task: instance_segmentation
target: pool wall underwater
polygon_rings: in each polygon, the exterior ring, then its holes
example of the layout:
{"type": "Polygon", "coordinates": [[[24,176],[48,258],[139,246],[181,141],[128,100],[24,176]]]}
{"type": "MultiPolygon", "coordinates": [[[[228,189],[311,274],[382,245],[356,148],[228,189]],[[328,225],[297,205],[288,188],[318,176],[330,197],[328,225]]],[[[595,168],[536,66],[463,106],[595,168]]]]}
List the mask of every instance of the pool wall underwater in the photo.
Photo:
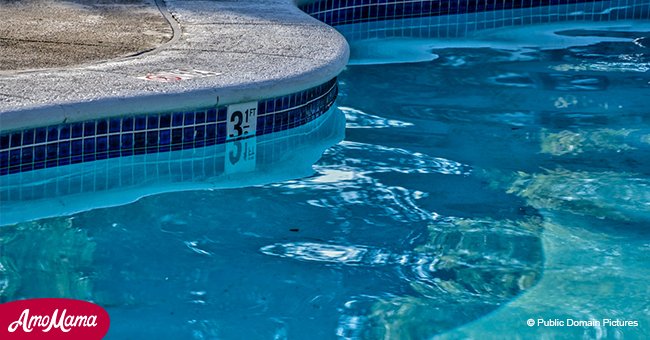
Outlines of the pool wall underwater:
{"type": "Polygon", "coordinates": [[[142,153],[127,157],[111,158],[13,174],[0,177],[0,225],[7,225],[35,219],[69,215],[93,209],[124,205],[155,194],[193,190],[212,190],[279,182],[313,175],[312,165],[322,157],[323,152],[343,139],[345,127],[345,117],[333,107],[307,123],[289,129],[224,143],[195,147],[191,143],[184,149],[166,152],[142,153]]]}
{"type": "Polygon", "coordinates": [[[494,25],[503,20],[508,20],[513,24],[531,24],[573,19],[574,20],[601,20],[645,18],[649,15],[647,1],[627,0],[542,0],[538,1],[528,0],[450,0],[444,1],[434,0],[319,0],[308,4],[302,4],[300,8],[317,19],[331,25],[335,26],[385,20],[456,15],[460,14],[483,13],[483,22],[490,22],[494,25]],[[502,12],[504,11],[521,11],[519,12],[502,12]],[[549,16],[556,13],[557,17],[549,16]]]}
{"type": "Polygon", "coordinates": [[[317,19],[335,27],[349,40],[376,38],[415,37],[426,37],[444,38],[463,37],[474,31],[504,27],[521,26],[570,21],[606,22],[639,19],[647,19],[650,15],[650,1],[644,0],[508,0],[471,0],[427,1],[395,0],[322,0],[300,4],[300,8],[317,19]]]}

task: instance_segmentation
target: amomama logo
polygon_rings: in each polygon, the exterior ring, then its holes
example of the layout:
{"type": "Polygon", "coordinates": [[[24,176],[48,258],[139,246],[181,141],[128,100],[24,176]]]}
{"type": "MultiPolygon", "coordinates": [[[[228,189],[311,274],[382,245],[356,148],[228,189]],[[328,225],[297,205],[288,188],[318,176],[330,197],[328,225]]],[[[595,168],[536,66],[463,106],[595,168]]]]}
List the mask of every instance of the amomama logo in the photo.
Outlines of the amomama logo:
{"type": "Polygon", "coordinates": [[[0,304],[0,339],[30,339],[102,339],[107,332],[110,322],[108,314],[102,307],[86,301],[58,298],[35,299],[23,300],[0,304]]]}

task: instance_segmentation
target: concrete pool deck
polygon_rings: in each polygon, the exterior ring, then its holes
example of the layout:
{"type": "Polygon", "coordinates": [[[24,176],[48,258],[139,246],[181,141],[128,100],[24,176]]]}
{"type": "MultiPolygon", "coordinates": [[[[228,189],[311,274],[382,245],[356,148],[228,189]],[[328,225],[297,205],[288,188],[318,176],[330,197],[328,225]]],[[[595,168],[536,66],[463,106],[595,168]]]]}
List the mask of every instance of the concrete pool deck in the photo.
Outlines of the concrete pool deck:
{"type": "Polygon", "coordinates": [[[4,71],[23,70],[72,66],[132,55],[151,50],[170,40],[172,35],[171,27],[153,0],[68,0],[64,2],[53,0],[0,0],[0,17],[3,21],[0,25],[0,72],[4,71]]]}
{"type": "MultiPolygon", "coordinates": [[[[136,55],[91,62],[92,57],[81,64],[34,70],[0,70],[0,127],[3,132],[38,126],[54,125],[102,117],[119,116],[136,113],[170,111],[229,104],[288,94],[321,84],[336,76],[347,63],[349,52],[348,44],[338,32],[299,10],[292,0],[187,1],[175,0],[157,0],[156,4],[171,27],[171,40],[154,48],[136,44],[136,55]]],[[[164,38],[165,32],[161,29],[153,37],[164,38]]],[[[86,25],[87,30],[92,30],[93,25],[86,25]]]]}

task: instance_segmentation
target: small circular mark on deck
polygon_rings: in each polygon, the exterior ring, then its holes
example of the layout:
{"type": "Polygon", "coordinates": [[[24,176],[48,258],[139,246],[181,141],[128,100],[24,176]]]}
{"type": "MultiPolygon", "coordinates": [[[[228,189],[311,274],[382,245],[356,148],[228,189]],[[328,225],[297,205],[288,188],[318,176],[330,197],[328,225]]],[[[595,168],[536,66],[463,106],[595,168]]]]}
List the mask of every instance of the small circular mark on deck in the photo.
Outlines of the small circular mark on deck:
{"type": "Polygon", "coordinates": [[[159,75],[149,74],[145,76],[145,80],[163,82],[169,82],[178,81],[182,80],[182,78],[178,76],[170,75],[159,75]]]}
{"type": "Polygon", "coordinates": [[[137,78],[149,81],[166,82],[174,82],[184,80],[188,80],[196,78],[202,78],[221,75],[222,74],[216,72],[199,70],[191,69],[177,69],[175,70],[167,71],[163,71],[155,73],[149,73],[144,76],[137,78]]]}

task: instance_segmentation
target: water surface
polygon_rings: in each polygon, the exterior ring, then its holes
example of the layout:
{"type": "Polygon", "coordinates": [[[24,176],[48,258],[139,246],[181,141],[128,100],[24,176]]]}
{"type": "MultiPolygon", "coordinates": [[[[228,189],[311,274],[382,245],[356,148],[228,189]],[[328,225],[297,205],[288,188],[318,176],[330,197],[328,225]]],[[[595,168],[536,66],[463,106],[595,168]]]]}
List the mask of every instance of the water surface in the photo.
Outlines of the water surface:
{"type": "Polygon", "coordinates": [[[106,307],[111,317],[110,338],[138,337],[181,338],[351,338],[510,337],[520,336],[642,338],[649,337],[650,219],[650,114],[648,107],[650,53],[647,33],[619,32],[625,39],[574,47],[516,50],[483,47],[436,49],[434,60],[414,63],[350,66],[341,74],[338,114],[347,117],[346,139],[325,152],[309,176],[251,186],[159,193],[128,204],[3,227],[0,239],[0,293],[3,301],[32,297],[58,296],[92,300],[106,307]],[[639,321],[639,327],[527,327],[528,318],[591,320],[614,319],[639,321]]]}

